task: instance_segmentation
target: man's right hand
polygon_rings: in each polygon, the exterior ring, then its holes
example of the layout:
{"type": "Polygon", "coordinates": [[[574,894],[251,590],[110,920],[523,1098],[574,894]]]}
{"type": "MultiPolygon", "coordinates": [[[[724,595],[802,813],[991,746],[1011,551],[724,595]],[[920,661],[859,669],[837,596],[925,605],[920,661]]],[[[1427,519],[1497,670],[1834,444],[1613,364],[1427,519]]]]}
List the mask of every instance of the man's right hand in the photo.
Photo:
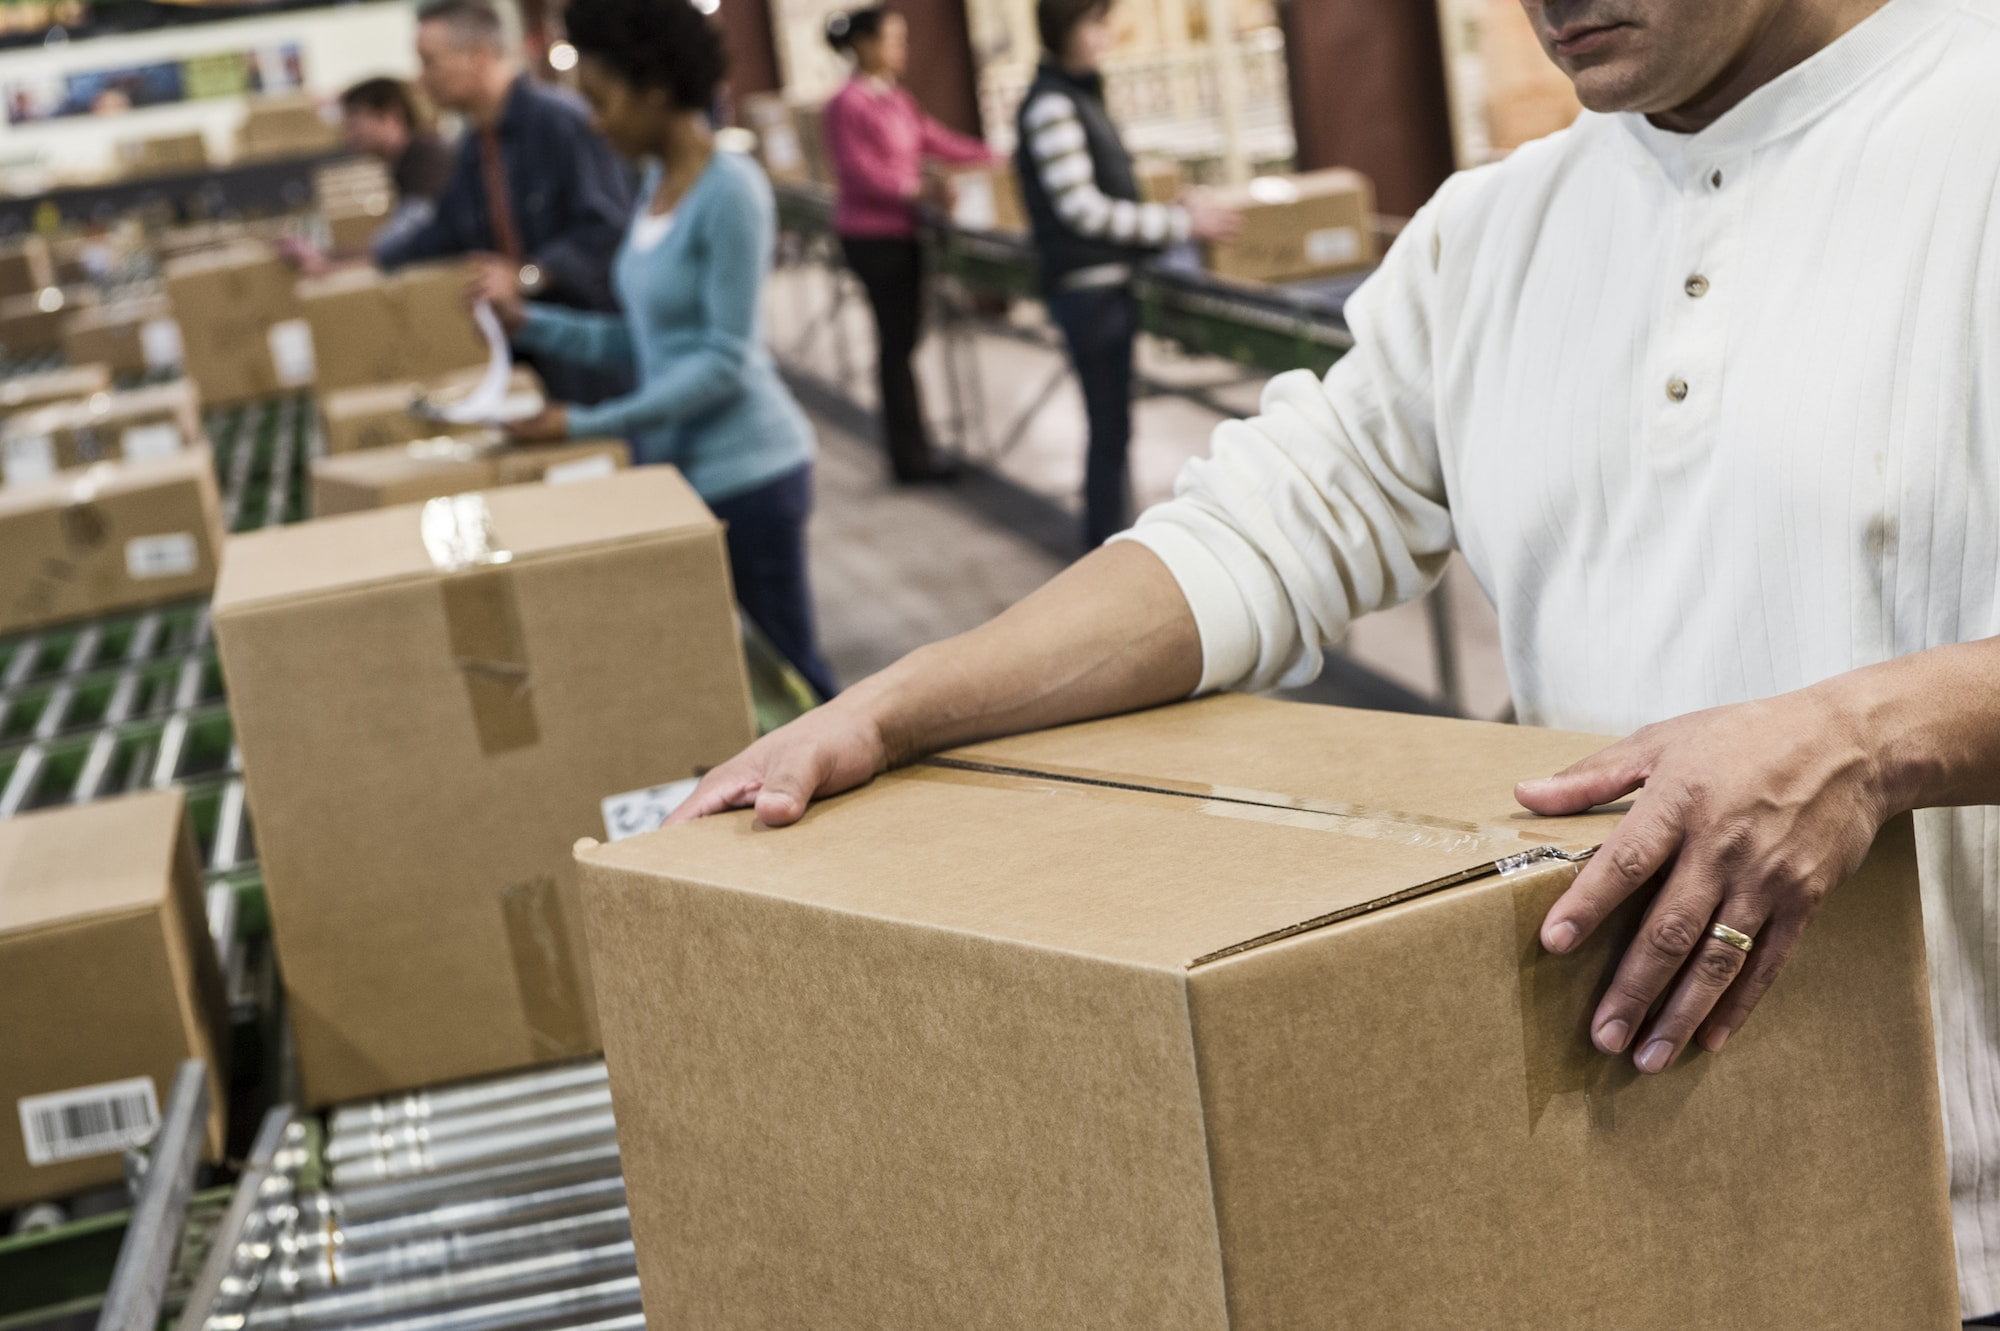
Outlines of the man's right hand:
{"type": "Polygon", "coordinates": [[[888,768],[888,754],[879,729],[860,706],[845,705],[838,698],[758,740],[738,756],[711,770],[667,822],[678,823],[733,809],[754,808],[760,822],[782,827],[799,820],[812,800],[856,788],[888,768]]]}
{"type": "Polygon", "coordinates": [[[468,279],[465,297],[468,310],[482,301],[489,303],[503,326],[510,332],[518,331],[527,319],[520,284],[519,265],[501,256],[492,254],[475,254],[468,259],[468,279]]]}

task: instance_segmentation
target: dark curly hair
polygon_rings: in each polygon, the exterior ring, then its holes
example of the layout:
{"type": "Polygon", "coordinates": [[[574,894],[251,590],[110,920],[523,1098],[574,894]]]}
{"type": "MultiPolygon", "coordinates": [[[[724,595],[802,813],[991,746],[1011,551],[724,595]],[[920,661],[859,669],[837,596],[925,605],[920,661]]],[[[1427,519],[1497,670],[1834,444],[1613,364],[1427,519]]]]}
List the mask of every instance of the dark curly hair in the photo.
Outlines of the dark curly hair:
{"type": "Polygon", "coordinates": [[[721,37],[713,23],[688,0],[572,0],[565,12],[566,36],[579,53],[593,58],[636,89],[664,89],[682,111],[707,111],[726,72],[727,60],[721,37]]]}

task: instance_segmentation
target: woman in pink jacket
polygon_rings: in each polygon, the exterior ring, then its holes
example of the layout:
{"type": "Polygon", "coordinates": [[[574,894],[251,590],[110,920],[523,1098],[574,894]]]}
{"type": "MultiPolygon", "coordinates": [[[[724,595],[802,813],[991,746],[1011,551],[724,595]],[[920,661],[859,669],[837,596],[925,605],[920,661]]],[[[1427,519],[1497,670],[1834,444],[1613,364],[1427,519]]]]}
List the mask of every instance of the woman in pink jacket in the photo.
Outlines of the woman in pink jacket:
{"type": "Polygon", "coordinates": [[[822,125],[839,187],[834,222],[848,263],[868,293],[878,335],[878,377],[885,439],[896,479],[907,484],[948,478],[952,471],[933,455],[911,362],[922,329],[923,259],[918,237],[917,205],[923,193],[926,161],[984,165],[994,159],[983,142],[955,133],[925,114],[899,81],[908,61],[906,20],[879,6],[830,16],[825,29],[830,46],[854,59],[855,75],[825,106],[822,125]]]}

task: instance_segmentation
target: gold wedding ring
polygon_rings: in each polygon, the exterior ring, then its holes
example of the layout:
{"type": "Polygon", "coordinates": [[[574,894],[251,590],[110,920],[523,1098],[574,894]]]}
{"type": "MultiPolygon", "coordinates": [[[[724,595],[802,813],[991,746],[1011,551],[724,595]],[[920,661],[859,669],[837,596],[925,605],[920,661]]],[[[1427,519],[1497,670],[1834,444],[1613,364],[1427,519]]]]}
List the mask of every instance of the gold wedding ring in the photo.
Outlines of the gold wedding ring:
{"type": "Polygon", "coordinates": [[[1707,935],[1746,954],[1750,952],[1754,945],[1753,937],[1717,921],[1710,925],[1707,935]]]}

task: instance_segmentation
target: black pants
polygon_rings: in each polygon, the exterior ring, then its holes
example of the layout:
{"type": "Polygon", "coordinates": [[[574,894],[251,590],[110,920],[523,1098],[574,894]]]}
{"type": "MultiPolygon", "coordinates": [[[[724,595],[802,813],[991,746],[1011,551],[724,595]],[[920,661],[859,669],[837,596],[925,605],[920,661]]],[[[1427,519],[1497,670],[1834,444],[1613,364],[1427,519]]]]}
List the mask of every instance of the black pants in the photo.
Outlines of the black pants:
{"type": "Polygon", "coordinates": [[[876,325],[878,350],[877,372],[884,436],[894,473],[899,480],[918,479],[936,467],[911,360],[921,335],[923,308],[923,257],[920,244],[914,239],[843,238],[841,242],[847,262],[865,289],[876,325]]]}
{"type": "Polygon", "coordinates": [[[1129,286],[1114,286],[1053,293],[1048,300],[1049,313],[1062,332],[1085,399],[1089,438],[1086,463],[1084,536],[1086,549],[1093,549],[1130,525],[1129,462],[1134,346],[1139,326],[1139,302],[1129,286]]]}
{"type": "Polygon", "coordinates": [[[819,654],[807,567],[806,524],[812,505],[812,469],[809,463],[757,489],[711,502],[709,507],[727,526],[726,539],[737,600],[746,614],[823,699],[838,691],[833,674],[819,654]]]}

